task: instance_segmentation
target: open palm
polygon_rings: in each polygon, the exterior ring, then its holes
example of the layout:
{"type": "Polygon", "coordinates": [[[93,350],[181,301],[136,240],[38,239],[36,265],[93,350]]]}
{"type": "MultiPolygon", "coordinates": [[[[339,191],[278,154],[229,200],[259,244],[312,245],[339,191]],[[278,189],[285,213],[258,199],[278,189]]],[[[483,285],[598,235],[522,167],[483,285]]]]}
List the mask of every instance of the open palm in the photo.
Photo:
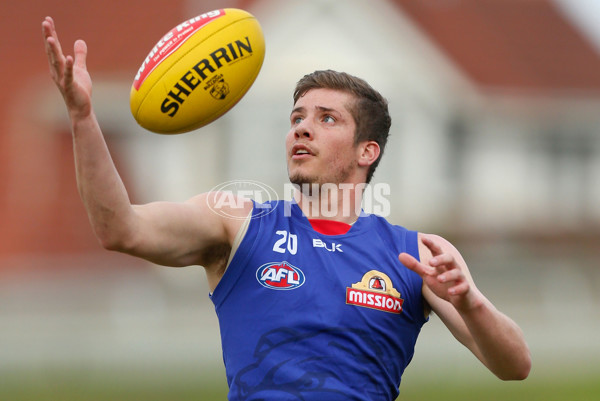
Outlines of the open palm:
{"type": "Polygon", "coordinates": [[[91,103],[92,81],[86,66],[87,46],[85,42],[81,40],[77,40],[74,45],[74,56],[64,55],[55,29],[54,21],[50,17],[46,17],[42,24],[42,29],[51,75],[64,98],[69,112],[73,116],[82,116],[91,114],[91,103]]]}

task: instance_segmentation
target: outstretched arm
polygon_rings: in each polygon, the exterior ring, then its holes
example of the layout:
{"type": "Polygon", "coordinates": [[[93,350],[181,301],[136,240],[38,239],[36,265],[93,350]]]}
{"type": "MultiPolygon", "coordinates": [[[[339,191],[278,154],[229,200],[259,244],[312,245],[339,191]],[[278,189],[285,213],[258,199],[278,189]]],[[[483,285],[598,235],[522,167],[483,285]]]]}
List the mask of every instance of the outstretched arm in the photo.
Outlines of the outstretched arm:
{"type": "MultiPolygon", "coordinates": [[[[206,194],[197,196],[184,203],[159,202],[138,206],[131,205],[126,189],[115,167],[93,110],[91,97],[92,91],[92,82],[86,66],[87,48],[85,41],[79,40],[74,43],[74,57],[63,53],[52,18],[48,17],[41,24],[51,75],[64,99],[71,122],[78,190],[85,206],[96,236],[105,248],[132,254],[160,264],[175,266],[198,264],[205,266],[210,279],[210,269],[215,259],[215,254],[223,254],[223,250],[231,244],[242,220],[224,218],[211,210],[206,194]]],[[[246,216],[253,206],[246,202],[243,207],[228,211],[229,215],[246,216]]]]}
{"type": "Polygon", "coordinates": [[[522,380],[528,376],[531,366],[531,357],[521,329],[508,317],[499,311],[494,306],[477,288],[461,255],[452,244],[438,236],[419,233],[421,261],[405,253],[399,255],[399,259],[405,266],[419,274],[423,279],[423,295],[435,313],[439,316],[455,337],[475,354],[495,375],[504,380],[522,380]]]}
{"type": "Polygon", "coordinates": [[[130,202],[125,188],[115,168],[92,107],[92,82],[86,66],[87,48],[85,41],[77,40],[74,46],[74,56],[64,55],[52,19],[48,17],[41,23],[51,75],[62,95],[66,105],[72,128],[75,163],[78,190],[86,208],[95,233],[103,245],[110,248],[120,235],[115,229],[114,219],[130,216],[131,211],[130,202]]]}

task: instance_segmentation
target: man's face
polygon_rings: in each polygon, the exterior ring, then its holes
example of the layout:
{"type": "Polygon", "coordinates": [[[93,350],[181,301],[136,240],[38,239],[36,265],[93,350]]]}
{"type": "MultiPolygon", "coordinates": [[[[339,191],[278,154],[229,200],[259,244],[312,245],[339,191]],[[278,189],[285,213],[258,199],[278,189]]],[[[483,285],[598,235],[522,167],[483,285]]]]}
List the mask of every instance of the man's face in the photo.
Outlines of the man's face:
{"type": "Polygon", "coordinates": [[[360,177],[357,164],[359,149],[354,143],[354,137],[356,126],[354,119],[347,108],[354,99],[352,95],[344,92],[328,89],[312,89],[299,98],[294,107],[290,117],[291,128],[286,137],[287,162],[290,181],[295,184],[314,183],[321,184],[330,183],[363,182],[365,177],[360,177]]]}

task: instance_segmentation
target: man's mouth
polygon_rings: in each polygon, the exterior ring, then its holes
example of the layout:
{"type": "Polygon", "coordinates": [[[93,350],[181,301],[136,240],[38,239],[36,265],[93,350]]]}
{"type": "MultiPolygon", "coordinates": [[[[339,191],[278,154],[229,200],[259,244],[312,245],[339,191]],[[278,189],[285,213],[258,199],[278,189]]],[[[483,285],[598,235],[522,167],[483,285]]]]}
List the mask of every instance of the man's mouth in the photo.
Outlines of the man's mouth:
{"type": "Polygon", "coordinates": [[[291,153],[292,159],[300,159],[309,157],[314,155],[310,148],[304,145],[298,144],[293,147],[291,153]]]}

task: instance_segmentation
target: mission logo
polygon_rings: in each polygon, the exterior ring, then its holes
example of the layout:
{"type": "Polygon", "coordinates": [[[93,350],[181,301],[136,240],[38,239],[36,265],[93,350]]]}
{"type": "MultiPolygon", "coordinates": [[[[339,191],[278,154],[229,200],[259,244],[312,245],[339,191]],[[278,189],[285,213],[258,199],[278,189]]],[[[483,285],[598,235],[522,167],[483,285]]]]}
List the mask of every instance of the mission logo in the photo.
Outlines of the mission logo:
{"type": "Polygon", "coordinates": [[[256,278],[261,285],[267,288],[277,290],[290,290],[298,288],[304,284],[305,279],[304,273],[299,268],[292,265],[285,261],[281,262],[268,263],[259,267],[256,273],[256,278]]]}
{"type": "Polygon", "coordinates": [[[402,311],[403,300],[400,293],[393,287],[391,280],[386,274],[379,272],[375,270],[371,270],[364,275],[362,280],[347,288],[346,295],[346,303],[350,305],[354,305],[383,311],[396,314],[400,314],[402,311]]]}

